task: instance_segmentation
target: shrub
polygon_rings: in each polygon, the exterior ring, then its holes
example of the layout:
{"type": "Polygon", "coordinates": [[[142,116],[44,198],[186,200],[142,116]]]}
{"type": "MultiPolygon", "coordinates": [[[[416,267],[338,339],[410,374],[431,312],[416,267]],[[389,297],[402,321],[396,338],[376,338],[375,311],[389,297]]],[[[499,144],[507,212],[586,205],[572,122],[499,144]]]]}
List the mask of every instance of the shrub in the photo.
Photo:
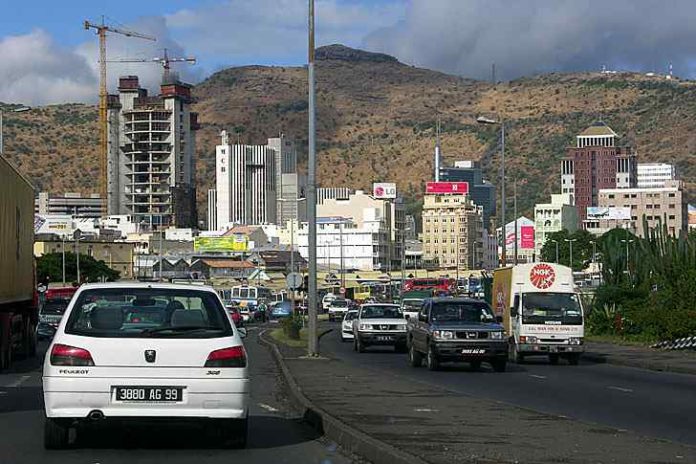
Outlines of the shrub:
{"type": "Polygon", "coordinates": [[[287,337],[291,339],[298,340],[300,339],[300,331],[303,325],[303,317],[299,314],[295,313],[288,317],[282,320],[281,324],[284,332],[287,337]]]}

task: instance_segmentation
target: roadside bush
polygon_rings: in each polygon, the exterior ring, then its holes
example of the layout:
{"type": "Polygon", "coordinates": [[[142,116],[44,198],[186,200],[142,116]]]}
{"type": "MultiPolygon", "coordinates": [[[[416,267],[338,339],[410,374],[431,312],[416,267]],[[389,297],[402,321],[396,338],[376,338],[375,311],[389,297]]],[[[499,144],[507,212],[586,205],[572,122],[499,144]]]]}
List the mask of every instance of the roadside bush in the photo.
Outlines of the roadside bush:
{"type": "Polygon", "coordinates": [[[291,339],[296,340],[300,340],[300,331],[303,325],[303,320],[301,315],[297,314],[294,314],[282,320],[281,325],[286,336],[291,339]]]}

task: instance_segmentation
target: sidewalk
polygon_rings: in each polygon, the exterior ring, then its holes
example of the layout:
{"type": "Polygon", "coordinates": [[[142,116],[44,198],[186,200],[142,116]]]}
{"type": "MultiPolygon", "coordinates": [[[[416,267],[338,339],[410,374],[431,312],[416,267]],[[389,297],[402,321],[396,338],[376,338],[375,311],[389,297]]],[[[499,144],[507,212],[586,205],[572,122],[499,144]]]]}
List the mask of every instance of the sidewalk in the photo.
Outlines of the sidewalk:
{"type": "MultiPolygon", "coordinates": [[[[385,443],[390,450],[398,450],[414,459],[371,459],[376,464],[383,462],[424,462],[436,464],[469,463],[533,463],[696,462],[696,448],[649,438],[603,426],[578,422],[557,416],[547,415],[501,403],[467,396],[436,385],[409,378],[380,374],[380,370],[353,366],[336,359],[303,359],[304,350],[275,345],[290,378],[291,393],[306,397],[310,416],[321,416],[358,431],[373,441],[385,443]]],[[[332,426],[334,433],[327,433],[329,439],[337,441],[350,452],[362,454],[356,441],[341,442],[341,431],[332,426]]]]}
{"type": "Polygon", "coordinates": [[[586,342],[586,352],[582,358],[593,362],[606,363],[638,368],[696,375],[696,351],[665,351],[646,347],[612,344],[614,343],[586,342]]]}

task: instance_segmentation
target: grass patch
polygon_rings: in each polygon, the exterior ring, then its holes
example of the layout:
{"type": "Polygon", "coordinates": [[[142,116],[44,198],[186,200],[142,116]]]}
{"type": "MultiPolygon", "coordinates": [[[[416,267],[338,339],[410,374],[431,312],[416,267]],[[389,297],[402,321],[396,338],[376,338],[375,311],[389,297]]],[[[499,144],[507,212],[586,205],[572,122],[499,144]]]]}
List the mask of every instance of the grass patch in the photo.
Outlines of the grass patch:
{"type": "Polygon", "coordinates": [[[298,340],[291,339],[286,336],[282,328],[278,328],[270,331],[270,336],[276,341],[284,344],[291,347],[299,348],[303,348],[307,347],[307,333],[306,329],[300,329],[300,339],[298,340]]]}
{"type": "Polygon", "coordinates": [[[646,347],[650,345],[650,343],[633,340],[628,340],[619,336],[615,335],[586,335],[585,340],[589,342],[608,343],[625,346],[646,347]]]}

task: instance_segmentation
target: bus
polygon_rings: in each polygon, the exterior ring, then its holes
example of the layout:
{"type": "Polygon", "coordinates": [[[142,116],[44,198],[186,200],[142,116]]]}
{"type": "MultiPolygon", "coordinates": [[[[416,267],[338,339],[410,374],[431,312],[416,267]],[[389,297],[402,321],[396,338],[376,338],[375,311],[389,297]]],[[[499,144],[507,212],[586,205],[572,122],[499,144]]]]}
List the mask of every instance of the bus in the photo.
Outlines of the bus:
{"type": "Polygon", "coordinates": [[[269,303],[275,299],[271,290],[265,287],[259,286],[240,285],[232,287],[230,299],[233,302],[238,304],[242,307],[246,307],[257,306],[261,302],[269,303]]]}
{"type": "Polygon", "coordinates": [[[452,294],[456,292],[456,283],[455,279],[449,278],[412,278],[406,280],[404,284],[404,292],[423,290],[434,290],[436,294],[442,292],[449,294],[452,294]]]}

